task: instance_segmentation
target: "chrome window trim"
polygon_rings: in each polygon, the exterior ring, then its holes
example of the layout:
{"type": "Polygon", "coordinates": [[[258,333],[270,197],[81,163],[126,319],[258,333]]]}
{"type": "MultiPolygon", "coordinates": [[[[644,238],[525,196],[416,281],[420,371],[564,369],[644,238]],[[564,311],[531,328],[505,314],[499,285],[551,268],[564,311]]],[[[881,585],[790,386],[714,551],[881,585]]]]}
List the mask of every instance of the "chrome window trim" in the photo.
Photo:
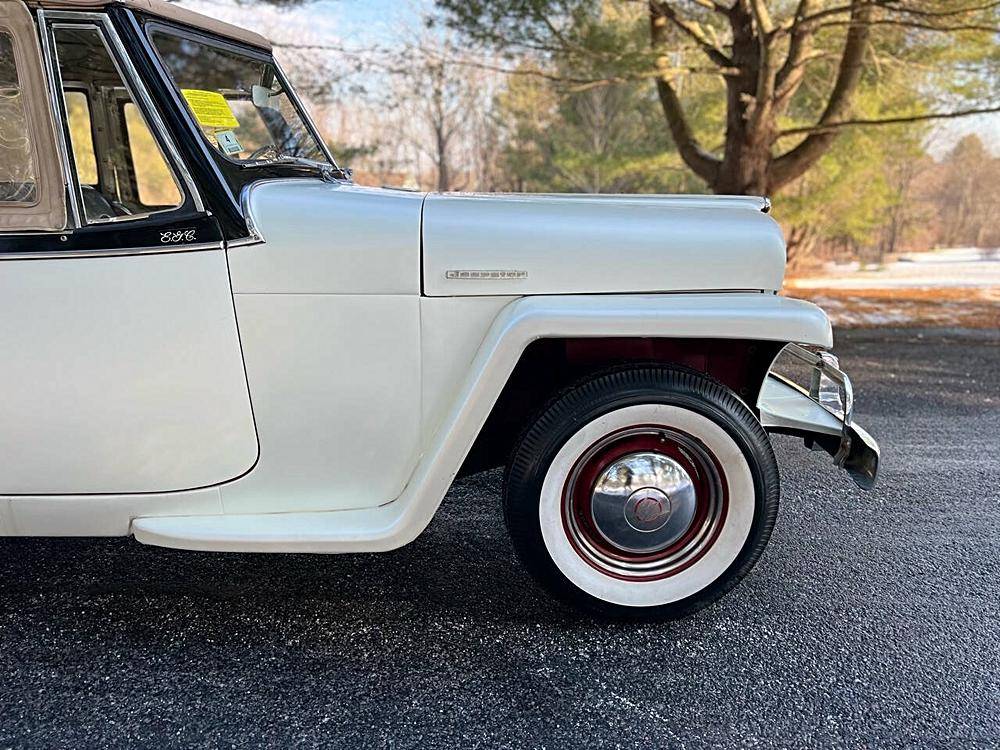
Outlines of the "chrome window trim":
{"type": "MultiPolygon", "coordinates": [[[[96,28],[107,46],[113,63],[122,79],[124,86],[139,108],[158,144],[166,153],[171,171],[180,179],[194,203],[195,210],[200,213],[205,212],[205,205],[194,181],[132,61],[109,17],[104,14],[78,11],[49,11],[46,15],[47,23],[39,29],[46,41],[45,50],[54,99],[61,99],[62,85],[57,56],[48,36],[57,28],[96,28]]],[[[76,210],[76,227],[141,220],[153,216],[176,211],[179,207],[97,221],[85,221],[77,205],[76,210]]],[[[55,111],[63,113],[60,136],[66,152],[64,161],[69,165],[68,146],[65,141],[65,111],[60,102],[60,108],[55,111]]],[[[81,201],[80,188],[74,175],[68,174],[67,179],[71,179],[77,190],[73,192],[75,201],[81,201]]]]}
{"type": "MultiPolygon", "coordinates": [[[[177,210],[181,205],[159,210],[113,217],[94,219],[87,218],[82,191],[83,186],[76,174],[74,174],[75,197],[82,208],[79,217],[78,227],[91,226],[139,221],[149,217],[177,210]]],[[[100,37],[105,46],[111,60],[122,80],[126,92],[133,98],[133,92],[118,61],[115,57],[115,52],[107,36],[105,27],[100,23],[83,22],[73,23],[59,23],[57,19],[48,25],[47,32],[54,36],[56,31],[62,29],[87,29],[95,31],[100,37]]],[[[53,64],[56,70],[58,89],[64,99],[64,85],[61,74],[58,69],[59,61],[58,51],[53,44],[53,64]]],[[[61,125],[68,128],[68,108],[61,109],[63,116],[61,125]]],[[[178,172],[167,162],[172,177],[176,183],[178,172]]],[[[146,119],[144,112],[140,108],[140,114],[146,119]]],[[[66,146],[69,153],[71,143],[66,146]]],[[[179,190],[181,185],[177,184],[179,190]]]]}
{"type": "Polygon", "coordinates": [[[289,95],[308,130],[334,169],[346,173],[338,164],[321,135],[307,107],[305,107],[295,88],[291,83],[283,68],[272,52],[271,59],[276,71],[282,80],[282,84],[289,95]]]}
{"type": "Polygon", "coordinates": [[[194,124],[186,105],[181,99],[168,70],[152,44],[144,26],[139,21],[134,11],[126,8],[126,14],[140,42],[147,57],[152,63],[165,85],[166,90],[178,111],[183,112],[182,117],[188,124],[189,130],[195,131],[199,136],[196,140],[204,157],[214,173],[219,185],[225,188],[224,194],[228,196],[235,207],[240,208],[240,204],[229,187],[226,179],[219,167],[212,154],[214,150],[203,136],[199,128],[194,124]]]}
{"type": "Polygon", "coordinates": [[[205,206],[200,193],[181,155],[169,133],[156,106],[147,90],[117,32],[110,20],[107,16],[103,16],[104,24],[109,31],[111,39],[119,57],[127,69],[128,75],[136,85],[137,91],[147,112],[152,120],[153,127],[162,139],[182,178],[189,190],[198,212],[205,212],[205,206]]]}
{"type": "Polygon", "coordinates": [[[0,263],[24,260],[78,259],[97,257],[127,257],[139,255],[149,255],[172,254],[188,252],[199,252],[225,249],[222,242],[211,242],[186,245],[170,245],[150,246],[138,248],[112,248],[105,250],[48,251],[32,252],[0,252],[0,263]]]}
{"type": "Polygon", "coordinates": [[[74,180],[72,164],[69,159],[69,153],[64,124],[66,119],[61,85],[58,71],[54,66],[54,62],[48,29],[48,12],[40,8],[37,13],[37,27],[43,58],[43,65],[49,89],[49,105],[56,119],[57,143],[63,171],[64,190],[67,196],[71,215],[68,219],[69,226],[59,232],[47,232],[51,234],[60,234],[83,226],[81,216],[78,191],[73,189],[74,180]]]}

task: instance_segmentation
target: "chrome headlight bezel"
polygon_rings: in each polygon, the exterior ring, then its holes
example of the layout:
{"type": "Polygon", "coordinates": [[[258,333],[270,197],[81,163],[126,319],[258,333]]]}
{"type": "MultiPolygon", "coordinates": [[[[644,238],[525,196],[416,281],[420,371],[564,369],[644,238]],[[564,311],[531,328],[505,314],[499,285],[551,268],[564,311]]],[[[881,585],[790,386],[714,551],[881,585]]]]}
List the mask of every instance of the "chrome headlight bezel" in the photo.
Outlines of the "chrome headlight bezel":
{"type": "Polygon", "coordinates": [[[853,386],[849,377],[841,368],[838,357],[830,351],[823,348],[792,343],[785,346],[774,359],[769,370],[769,374],[778,377],[803,391],[816,403],[843,423],[841,447],[834,459],[839,463],[845,460],[850,450],[850,428],[852,424],[854,404],[853,386]],[[797,384],[794,378],[786,377],[780,371],[782,357],[788,357],[808,367],[808,386],[797,384]]]}

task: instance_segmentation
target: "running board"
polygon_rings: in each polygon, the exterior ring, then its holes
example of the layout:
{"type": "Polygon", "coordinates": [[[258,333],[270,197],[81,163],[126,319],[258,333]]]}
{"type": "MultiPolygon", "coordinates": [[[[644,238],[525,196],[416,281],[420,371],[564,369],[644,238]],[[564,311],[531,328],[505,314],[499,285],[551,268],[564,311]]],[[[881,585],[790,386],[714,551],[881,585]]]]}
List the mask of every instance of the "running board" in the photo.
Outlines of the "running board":
{"type": "Polygon", "coordinates": [[[382,506],[359,510],[241,515],[216,515],[136,518],[132,523],[131,531],[136,540],[144,544],[183,550],[270,553],[333,553],[386,551],[399,545],[391,542],[389,532],[398,520],[402,504],[394,502],[382,506]]]}

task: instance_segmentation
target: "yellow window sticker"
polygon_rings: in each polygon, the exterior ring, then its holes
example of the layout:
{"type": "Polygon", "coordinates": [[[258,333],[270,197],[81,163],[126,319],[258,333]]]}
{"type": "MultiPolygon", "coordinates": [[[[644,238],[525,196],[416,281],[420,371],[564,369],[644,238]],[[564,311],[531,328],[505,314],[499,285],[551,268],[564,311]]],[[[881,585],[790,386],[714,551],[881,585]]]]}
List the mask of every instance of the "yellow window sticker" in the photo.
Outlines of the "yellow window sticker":
{"type": "Polygon", "coordinates": [[[218,92],[192,89],[181,89],[182,93],[199,124],[205,127],[233,129],[238,128],[240,124],[229,105],[224,96],[218,92]]]}

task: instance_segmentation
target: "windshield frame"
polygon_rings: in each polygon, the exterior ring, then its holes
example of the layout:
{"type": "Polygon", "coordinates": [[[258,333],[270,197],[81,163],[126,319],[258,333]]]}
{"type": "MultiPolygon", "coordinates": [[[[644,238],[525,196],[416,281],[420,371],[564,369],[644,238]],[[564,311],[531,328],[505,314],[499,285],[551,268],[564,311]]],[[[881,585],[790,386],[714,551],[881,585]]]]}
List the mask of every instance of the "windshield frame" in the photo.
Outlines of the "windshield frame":
{"type": "MultiPolygon", "coordinates": [[[[181,94],[181,89],[155,41],[156,34],[185,39],[272,66],[276,77],[302,124],[330,164],[317,163],[313,168],[319,173],[328,172],[348,174],[337,162],[285,72],[271,52],[196,30],[156,20],[145,23],[143,29],[150,51],[155,55],[157,63],[167,76],[167,83],[176,102],[189,126],[212,155],[241,170],[270,168],[293,163],[291,159],[275,158],[248,160],[234,159],[214,146],[195,119],[193,113],[181,94]]],[[[296,159],[297,165],[308,167],[303,160],[296,159]]]]}

